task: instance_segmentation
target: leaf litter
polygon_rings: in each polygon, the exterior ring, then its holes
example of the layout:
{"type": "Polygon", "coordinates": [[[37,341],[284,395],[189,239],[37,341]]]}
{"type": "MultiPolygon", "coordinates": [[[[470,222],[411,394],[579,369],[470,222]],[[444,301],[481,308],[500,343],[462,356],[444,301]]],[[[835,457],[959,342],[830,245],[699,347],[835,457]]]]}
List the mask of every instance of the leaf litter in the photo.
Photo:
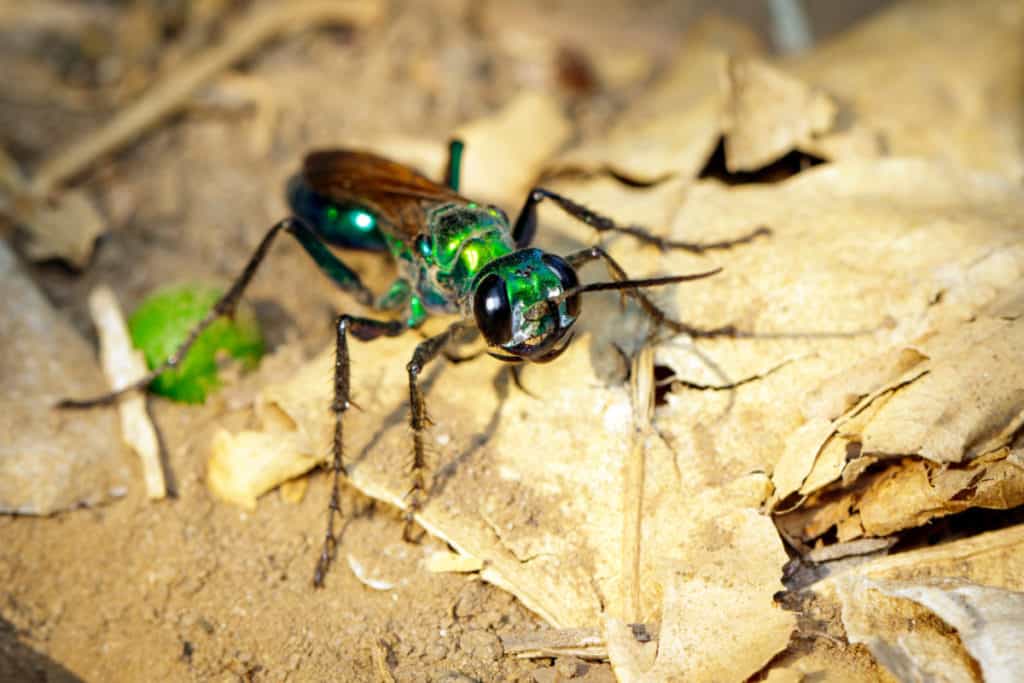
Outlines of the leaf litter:
{"type": "MultiPolygon", "coordinates": [[[[654,337],[637,311],[606,295],[586,301],[580,336],[557,365],[523,370],[521,392],[502,367],[485,358],[426,371],[435,475],[419,523],[481,567],[480,577],[509,590],[554,627],[599,633],[622,680],[744,680],[772,663],[767,680],[798,680],[823,665],[868,679],[880,673],[855,647],[815,641],[810,651],[792,647],[797,618],[775,602],[787,556],[782,539],[799,552],[898,532],[976,506],[1003,508],[1019,505],[1024,475],[1019,434],[1024,405],[1019,355],[1022,305],[1020,139],[994,121],[1022,101],[963,88],[975,82],[998,83],[1020,51],[1020,4],[990,2],[976,12],[955,3],[902,5],[796,63],[775,65],[753,59],[759,47],[739,30],[712,25],[709,38],[692,40],[649,97],[630,108],[605,139],[589,140],[546,164],[546,171],[608,171],[654,187],[629,187],[601,175],[558,180],[555,187],[618,218],[662,226],[673,239],[717,242],[768,225],[772,235],[726,252],[692,255],[640,247],[626,238],[608,240],[609,249],[635,277],[724,267],[722,275],[654,295],[678,319],[700,328],[732,323],[750,336],[714,340],[654,337]],[[921,59],[958,65],[943,92],[975,107],[953,108],[957,134],[939,139],[905,123],[910,101],[928,99],[928,85],[909,76],[897,105],[841,87],[876,73],[860,42],[889,33],[928,52],[921,59]],[[734,187],[697,178],[724,134],[728,169],[754,169],[795,149],[837,161],[778,184],[734,187]],[[636,396],[624,382],[630,358],[647,346],[674,382],[647,429],[635,429],[636,396]],[[623,585],[624,513],[641,509],[637,584],[623,585]],[[969,16],[968,27],[998,25],[991,41],[934,40],[969,16]],[[622,482],[622,469],[639,442],[644,458],[640,500],[622,482]],[[1007,46],[1006,61],[995,65],[964,42],[1007,46]],[[640,645],[629,623],[649,624],[658,641],[640,645]],[[929,26],[927,46],[902,32],[917,21],[929,26]]],[[[973,660],[992,681],[1016,660],[1004,634],[1022,589],[1009,566],[1021,559],[1013,528],[864,564],[816,587],[823,600],[838,598],[849,642],[866,644],[878,662],[897,675],[925,671],[973,681],[973,660]],[[984,623],[964,623],[964,608],[985,614],[984,623]],[[874,615],[860,600],[879,601],[874,615]]],[[[260,429],[216,435],[209,479],[238,486],[233,499],[251,507],[258,496],[328,457],[330,348],[285,381],[264,387],[255,405],[260,429]],[[254,453],[273,471],[246,472],[254,453]]],[[[352,345],[355,410],[345,415],[350,484],[397,507],[404,506],[408,445],[404,366],[417,340],[413,338],[352,345]]],[[[551,245],[591,244],[587,229],[544,212],[551,245]]],[[[493,163],[541,171],[553,148],[527,154],[521,165],[513,141],[489,151],[493,163]]]]}

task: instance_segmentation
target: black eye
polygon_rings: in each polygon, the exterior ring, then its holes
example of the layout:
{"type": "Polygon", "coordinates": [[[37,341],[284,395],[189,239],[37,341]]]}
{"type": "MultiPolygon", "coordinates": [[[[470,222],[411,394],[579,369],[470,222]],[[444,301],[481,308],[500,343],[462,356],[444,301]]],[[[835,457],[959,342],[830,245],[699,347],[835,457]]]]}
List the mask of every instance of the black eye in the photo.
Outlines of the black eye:
{"type": "MultiPolygon", "coordinates": [[[[564,292],[579,286],[578,276],[572,267],[562,258],[554,255],[546,254],[542,257],[544,262],[558,277],[564,292]]],[[[566,313],[570,316],[574,318],[578,316],[580,308],[579,295],[569,297],[566,301],[566,313]]]]}
{"type": "Polygon", "coordinates": [[[512,311],[504,281],[497,275],[492,273],[486,276],[476,289],[474,295],[473,309],[478,329],[482,332],[488,342],[493,345],[503,345],[512,339],[512,311]]]}

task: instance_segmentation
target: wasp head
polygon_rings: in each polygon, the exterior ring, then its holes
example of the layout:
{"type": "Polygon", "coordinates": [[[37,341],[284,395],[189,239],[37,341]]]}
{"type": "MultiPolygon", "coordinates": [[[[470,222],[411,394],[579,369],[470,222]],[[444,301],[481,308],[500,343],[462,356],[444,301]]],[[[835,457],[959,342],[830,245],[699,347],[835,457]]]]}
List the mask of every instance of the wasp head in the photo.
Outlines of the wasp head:
{"type": "Polygon", "coordinates": [[[578,295],[563,297],[564,293],[577,287],[580,282],[574,269],[563,258],[535,249],[524,249],[500,257],[487,264],[476,277],[473,284],[472,310],[477,326],[491,348],[488,352],[500,360],[544,362],[553,360],[566,349],[571,338],[570,331],[579,313],[580,304],[578,295]]]}

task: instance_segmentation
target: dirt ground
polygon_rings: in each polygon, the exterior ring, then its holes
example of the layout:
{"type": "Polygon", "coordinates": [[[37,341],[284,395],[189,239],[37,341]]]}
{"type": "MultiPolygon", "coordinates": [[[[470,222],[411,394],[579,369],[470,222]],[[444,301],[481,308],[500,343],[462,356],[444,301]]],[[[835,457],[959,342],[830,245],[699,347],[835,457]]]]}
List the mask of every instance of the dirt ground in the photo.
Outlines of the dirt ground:
{"type": "MultiPolygon", "coordinates": [[[[399,514],[348,490],[342,498],[346,521],[336,565],[323,590],[313,590],[310,581],[324,522],[328,478],[315,476],[302,503],[288,504],[272,493],[251,514],[214,500],[203,481],[213,429],[244,427],[238,405],[282,360],[197,408],[151,400],[176,495],[152,504],[136,484],[120,502],[45,518],[0,516],[0,680],[20,681],[257,680],[386,680],[386,670],[398,681],[612,681],[610,666],[570,659],[521,660],[505,656],[499,637],[544,626],[511,596],[473,576],[427,573],[422,560],[443,545],[428,538],[419,546],[402,542],[399,514]],[[349,556],[395,585],[379,592],[361,583],[345,563],[349,556]]],[[[557,91],[582,132],[598,127],[628,100],[638,81],[607,88],[589,82],[588,60],[622,46],[642,44],[655,71],[671,53],[677,36],[711,3],[647,3],[640,14],[627,3],[559,3],[541,12],[539,3],[478,6],[453,0],[391,4],[384,19],[369,29],[320,29],[287,36],[247,58],[228,83],[208,88],[187,111],[145,134],[142,140],[88,172],[76,182],[95,198],[110,223],[88,268],[78,273],[58,263],[35,264],[30,271],[47,296],[93,342],[85,301],[93,286],[110,282],[129,311],[157,285],[194,280],[227,283],[272,222],[283,214],[282,185],[308,147],[393,134],[445,140],[454,126],[493,110],[525,86],[557,91]],[[562,42],[564,59],[551,63],[547,46],[562,42]]],[[[22,78],[0,85],[0,127],[7,149],[28,168],[107,119],[118,106],[135,98],[150,77],[176,68],[171,43],[196,51],[228,29],[247,3],[197,1],[191,10],[208,22],[196,28],[172,14],[189,12],[187,3],[40,3],[40,13],[60,10],[88,25],[92,42],[74,44],[75,30],[7,44],[0,58],[22,78]],[[127,20],[151,31],[153,44],[125,41],[127,20]]],[[[329,342],[332,315],[345,301],[314,271],[296,244],[279,245],[248,293],[264,326],[271,351],[295,339],[309,356],[329,342]]],[[[387,265],[371,255],[356,255],[352,260],[378,289],[387,279],[387,265]]],[[[726,3],[751,22],[766,20],[747,3],[726,3]]],[[[852,17],[814,18],[831,31],[852,17]]]]}

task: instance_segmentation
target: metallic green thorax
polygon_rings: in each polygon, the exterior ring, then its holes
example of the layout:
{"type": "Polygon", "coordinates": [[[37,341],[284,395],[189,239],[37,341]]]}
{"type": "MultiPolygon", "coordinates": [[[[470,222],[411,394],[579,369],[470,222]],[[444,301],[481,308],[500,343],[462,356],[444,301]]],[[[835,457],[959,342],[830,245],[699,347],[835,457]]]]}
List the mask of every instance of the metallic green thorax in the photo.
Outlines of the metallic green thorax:
{"type": "Polygon", "coordinates": [[[466,313],[469,309],[474,281],[483,268],[499,257],[512,253],[515,248],[507,220],[503,213],[494,208],[473,203],[464,204],[448,203],[429,210],[427,214],[426,229],[411,245],[392,236],[387,236],[387,244],[398,264],[400,278],[411,285],[409,301],[409,326],[417,326],[429,311],[449,313],[460,312],[466,313]]]}

